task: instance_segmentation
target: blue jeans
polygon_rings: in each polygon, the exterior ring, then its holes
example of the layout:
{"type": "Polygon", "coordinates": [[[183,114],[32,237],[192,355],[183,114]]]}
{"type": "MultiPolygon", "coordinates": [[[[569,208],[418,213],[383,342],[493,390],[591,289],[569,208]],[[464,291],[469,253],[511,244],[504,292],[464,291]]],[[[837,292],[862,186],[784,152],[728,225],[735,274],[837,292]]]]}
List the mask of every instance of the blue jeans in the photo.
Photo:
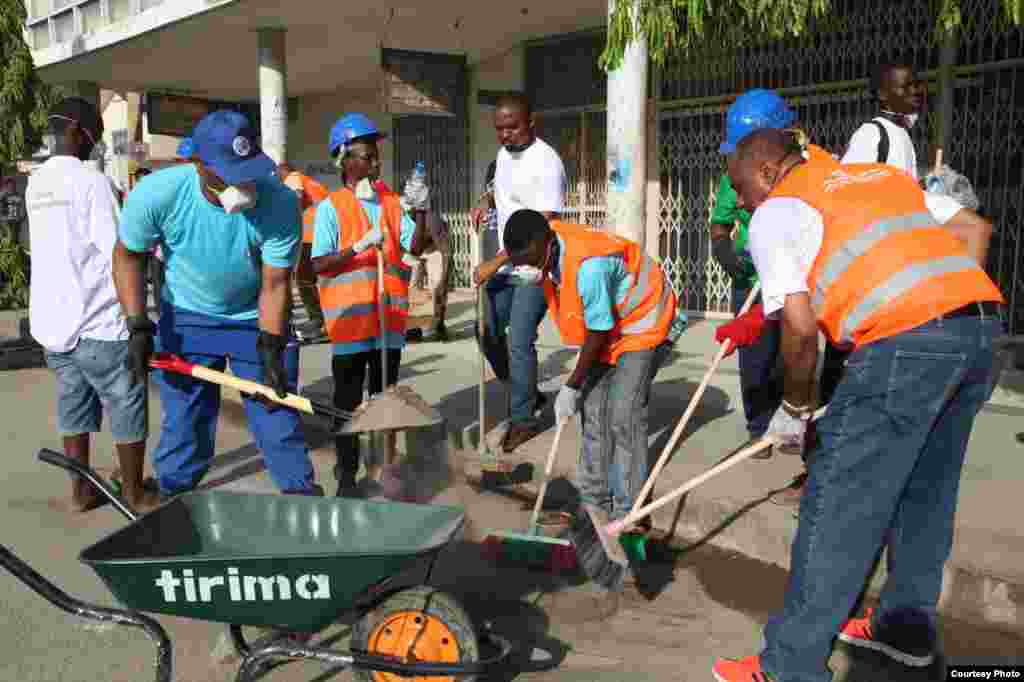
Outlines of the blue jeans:
{"type": "MultiPolygon", "coordinates": [[[[739,348],[737,352],[740,371],[741,392],[748,431],[752,438],[760,438],[766,431],[773,416],[781,404],[782,398],[782,378],[777,369],[778,358],[780,350],[780,323],[769,320],[764,326],[763,332],[757,342],[749,346],[739,348]]],[[[747,299],[751,289],[736,287],[733,291],[733,313],[737,314],[747,299]]],[[[755,302],[760,302],[760,294],[755,302]]]]}
{"type": "Polygon", "coordinates": [[[651,350],[622,353],[614,366],[602,364],[595,366],[588,375],[583,386],[580,419],[582,426],[581,456],[578,465],[578,479],[581,502],[601,508],[614,520],[624,518],[631,510],[648,474],[648,408],[653,380],[670,352],[671,344],[664,343],[651,350]]]}
{"type": "MultiPolygon", "coordinates": [[[[154,371],[163,409],[160,441],[153,458],[161,494],[169,496],[194,489],[209,469],[215,453],[216,434],[220,403],[220,386],[171,372],[154,371]]],[[[239,378],[262,382],[262,365],[255,348],[259,331],[257,320],[235,321],[189,312],[165,303],[161,308],[157,350],[176,354],[195,364],[223,371],[230,360],[231,372],[239,378]]],[[[287,493],[308,493],[314,490],[314,474],[298,413],[286,407],[269,412],[262,403],[244,398],[243,403],[250,429],[276,487],[287,493]]],[[[296,392],[298,375],[298,346],[292,339],[284,356],[290,392],[296,392]]]]}
{"type": "Polygon", "coordinates": [[[100,431],[104,409],[109,413],[112,438],[116,444],[138,443],[146,440],[148,429],[146,418],[145,385],[135,381],[124,365],[127,355],[128,341],[111,341],[80,338],[75,348],[67,352],[45,352],[46,363],[57,377],[57,426],[61,436],[73,436],[100,431]]]}
{"type": "Polygon", "coordinates": [[[510,385],[510,421],[514,424],[531,424],[535,422],[534,414],[538,395],[538,358],[535,344],[538,337],[538,327],[547,311],[547,306],[542,286],[538,284],[520,284],[510,275],[498,274],[485,285],[491,309],[485,327],[485,337],[482,344],[483,351],[498,379],[510,385]]]}
{"type": "Polygon", "coordinates": [[[766,624],[762,666],[780,682],[828,682],[832,677],[826,666],[834,638],[853,608],[883,544],[888,550],[888,576],[876,615],[876,631],[904,632],[905,641],[934,640],[936,605],[940,594],[944,564],[951,551],[960,474],[975,417],[993,392],[993,339],[1002,332],[998,317],[939,318],[907,332],[869,344],[852,353],[827,411],[817,424],[818,441],[808,468],[809,475],[800,506],[798,530],[792,548],[790,576],[783,610],[766,624]]]}

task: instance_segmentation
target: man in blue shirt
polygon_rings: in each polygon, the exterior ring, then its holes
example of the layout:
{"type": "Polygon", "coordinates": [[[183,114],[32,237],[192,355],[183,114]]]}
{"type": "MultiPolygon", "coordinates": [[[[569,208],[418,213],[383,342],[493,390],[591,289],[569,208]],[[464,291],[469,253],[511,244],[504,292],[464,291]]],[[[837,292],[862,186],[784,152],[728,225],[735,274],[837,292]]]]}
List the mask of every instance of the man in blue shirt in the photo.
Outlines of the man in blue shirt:
{"type": "MultiPolygon", "coordinates": [[[[258,149],[253,128],[244,114],[223,110],[209,114],[195,127],[193,161],[154,173],[137,186],[124,206],[114,260],[114,278],[130,329],[129,369],[144,378],[155,339],[159,350],[179,355],[189,362],[221,371],[229,360],[233,374],[271,386],[281,398],[297,388],[298,348],[287,332],[291,298],[290,276],[298,254],[301,231],[298,198],[275,178],[275,163],[258,149]],[[143,268],[145,254],[159,245],[166,268],[158,332],[147,316],[143,268]]],[[[162,497],[169,497],[193,489],[209,469],[213,457],[220,400],[219,386],[163,371],[156,376],[164,412],[160,442],[153,459],[162,497]]],[[[315,494],[314,475],[297,413],[247,396],[244,405],[250,427],[274,483],[287,494],[315,494]]]]}

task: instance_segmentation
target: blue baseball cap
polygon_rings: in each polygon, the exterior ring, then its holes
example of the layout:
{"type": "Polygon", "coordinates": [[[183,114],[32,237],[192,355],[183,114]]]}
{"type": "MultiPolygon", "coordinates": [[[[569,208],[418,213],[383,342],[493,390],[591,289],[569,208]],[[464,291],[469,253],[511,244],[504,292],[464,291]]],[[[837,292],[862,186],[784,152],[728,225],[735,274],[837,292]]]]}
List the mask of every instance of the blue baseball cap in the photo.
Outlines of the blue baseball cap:
{"type": "Polygon", "coordinates": [[[195,151],[195,146],[192,138],[187,137],[182,139],[177,149],[176,154],[179,158],[188,159],[194,155],[195,151]]]}
{"type": "Polygon", "coordinates": [[[237,185],[268,177],[276,171],[276,164],[271,158],[262,152],[257,143],[255,131],[245,115],[231,110],[218,110],[207,115],[196,125],[192,137],[195,155],[228,185],[237,185]]]}

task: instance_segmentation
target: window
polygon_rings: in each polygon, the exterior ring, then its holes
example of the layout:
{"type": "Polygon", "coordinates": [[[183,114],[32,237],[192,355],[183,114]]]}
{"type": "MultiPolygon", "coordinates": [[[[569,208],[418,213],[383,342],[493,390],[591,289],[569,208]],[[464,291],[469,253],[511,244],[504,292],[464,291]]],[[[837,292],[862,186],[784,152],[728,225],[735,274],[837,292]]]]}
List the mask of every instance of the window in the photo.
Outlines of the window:
{"type": "Polygon", "coordinates": [[[44,21],[31,27],[32,45],[32,50],[40,50],[48,48],[51,44],[49,30],[49,22],[44,21]]]}
{"type": "Polygon", "coordinates": [[[59,44],[70,40],[74,37],[75,31],[74,11],[67,11],[52,18],[54,25],[55,39],[59,44]]]}

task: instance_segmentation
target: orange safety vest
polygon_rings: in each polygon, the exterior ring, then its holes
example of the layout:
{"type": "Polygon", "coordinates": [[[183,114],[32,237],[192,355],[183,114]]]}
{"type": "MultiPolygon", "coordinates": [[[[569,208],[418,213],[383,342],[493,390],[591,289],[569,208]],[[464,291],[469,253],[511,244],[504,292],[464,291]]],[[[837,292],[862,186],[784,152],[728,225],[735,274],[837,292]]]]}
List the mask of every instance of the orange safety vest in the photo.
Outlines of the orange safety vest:
{"type": "Polygon", "coordinates": [[[318,205],[312,205],[305,209],[303,213],[303,243],[311,245],[313,242],[315,227],[315,221],[318,205]]]}
{"type": "MultiPolygon", "coordinates": [[[[329,337],[334,343],[352,343],[376,339],[380,335],[378,309],[377,276],[377,248],[371,248],[355,256],[341,268],[320,274],[319,285],[321,304],[329,337]]],[[[404,336],[409,308],[409,285],[412,274],[411,268],[402,262],[402,253],[399,240],[402,212],[397,195],[393,193],[378,193],[381,206],[381,227],[383,234],[385,313],[387,330],[404,336]]],[[[372,229],[368,216],[351,190],[342,187],[328,197],[336,211],[340,230],[339,242],[341,252],[350,247],[372,229]]]]}
{"type": "Polygon", "coordinates": [[[973,302],[990,301],[1005,302],[999,290],[954,233],[938,224],[928,209],[923,192],[910,175],[889,165],[870,163],[841,165],[820,148],[811,146],[811,159],[790,172],[769,196],[798,198],[822,214],[824,229],[822,243],[808,278],[808,288],[821,330],[833,344],[856,348],[904,332],[973,302]]]}
{"type": "Polygon", "coordinates": [[[560,331],[564,344],[576,346],[582,345],[586,334],[582,300],[576,286],[580,265],[589,258],[617,255],[623,257],[627,271],[633,275],[633,282],[622,304],[616,306],[616,323],[612,331],[611,342],[602,353],[601,362],[614,365],[622,353],[653,349],[666,340],[676,313],[677,300],[659,264],[644,253],[638,244],[605,231],[582,225],[552,220],[551,227],[564,243],[565,251],[562,257],[561,285],[557,289],[551,280],[544,281],[544,292],[550,312],[560,331]]]}

